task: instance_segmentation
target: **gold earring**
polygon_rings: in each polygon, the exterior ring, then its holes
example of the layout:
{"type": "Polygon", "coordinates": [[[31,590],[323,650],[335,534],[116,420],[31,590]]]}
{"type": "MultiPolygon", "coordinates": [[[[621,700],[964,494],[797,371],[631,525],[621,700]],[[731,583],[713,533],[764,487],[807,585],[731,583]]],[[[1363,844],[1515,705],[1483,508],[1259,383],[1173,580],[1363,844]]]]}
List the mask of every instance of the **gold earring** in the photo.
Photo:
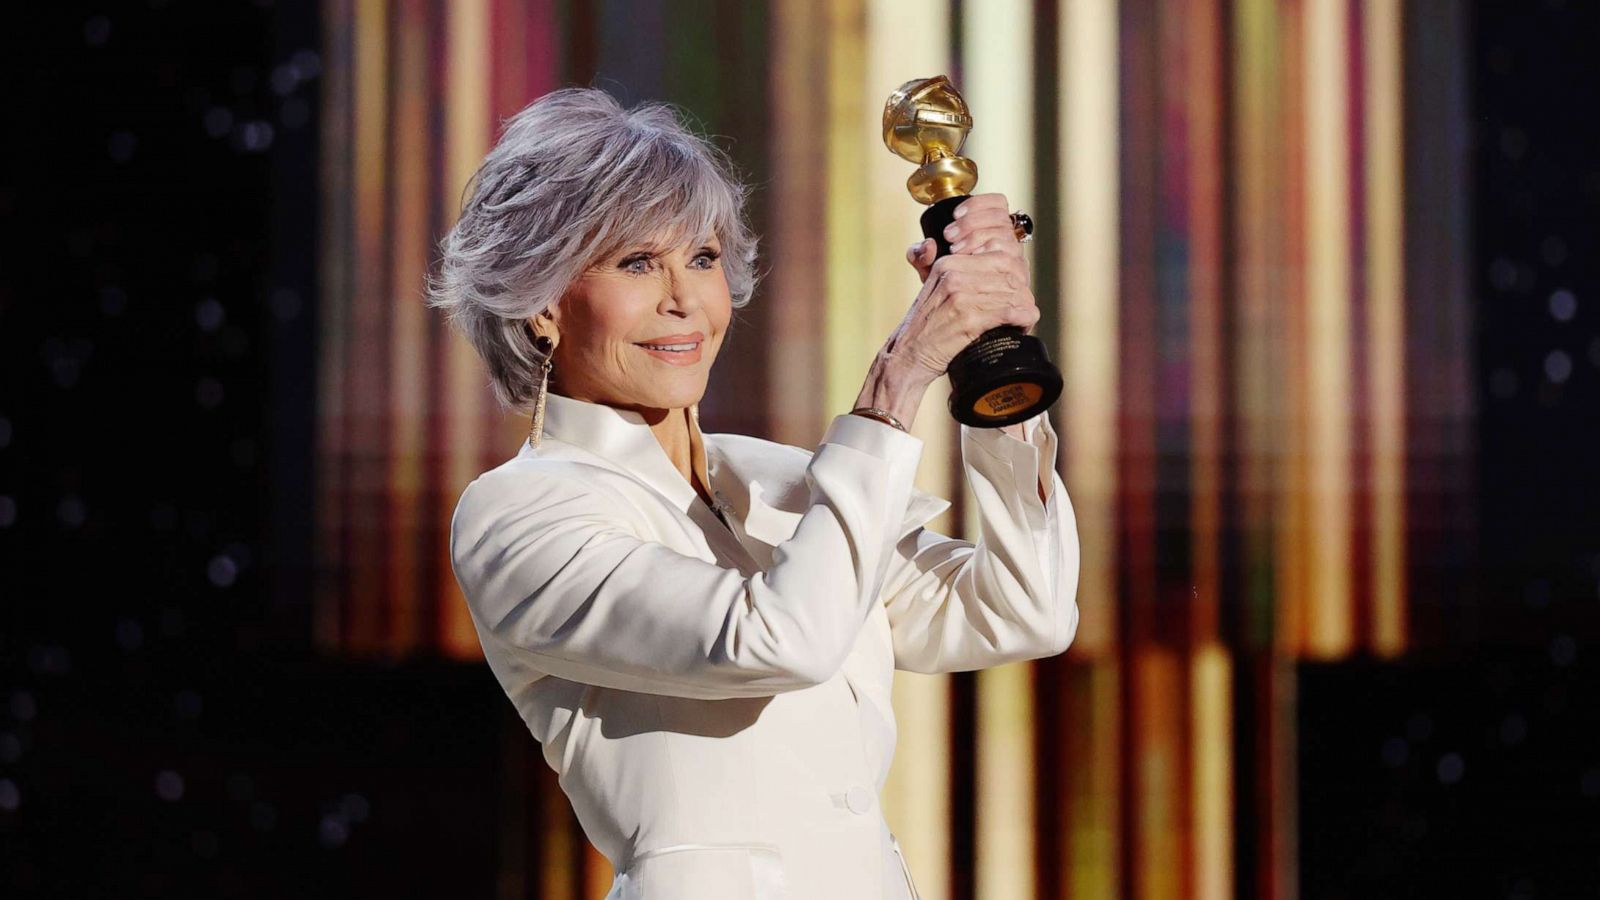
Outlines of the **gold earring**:
{"type": "Polygon", "coordinates": [[[535,338],[535,347],[543,357],[540,363],[540,382],[536,395],[530,431],[527,440],[528,446],[533,449],[538,449],[542,438],[543,424],[549,375],[553,367],[552,355],[554,346],[550,337],[541,335],[535,338]]]}

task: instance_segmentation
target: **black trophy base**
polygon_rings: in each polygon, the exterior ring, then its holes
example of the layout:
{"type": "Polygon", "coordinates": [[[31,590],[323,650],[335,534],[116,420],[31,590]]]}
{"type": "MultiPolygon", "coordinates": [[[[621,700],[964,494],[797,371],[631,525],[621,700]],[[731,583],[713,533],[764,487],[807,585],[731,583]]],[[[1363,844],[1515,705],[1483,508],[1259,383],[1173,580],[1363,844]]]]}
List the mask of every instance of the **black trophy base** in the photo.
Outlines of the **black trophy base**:
{"type": "MultiPolygon", "coordinates": [[[[1042,341],[1017,326],[1001,326],[986,332],[954,357],[947,370],[952,385],[948,402],[950,413],[958,422],[972,427],[999,428],[1027,420],[1050,407],[1059,397],[1064,383],[1060,372],[1049,359],[1042,341]]],[[[939,258],[952,252],[942,230],[953,221],[954,209],[968,198],[964,195],[944,199],[929,206],[921,218],[923,234],[935,241],[939,258]]]]}
{"type": "Polygon", "coordinates": [[[948,403],[951,415],[960,423],[974,427],[999,428],[1029,419],[1051,406],[1060,396],[1063,386],[1061,373],[1049,360],[1042,341],[1016,326],[1002,326],[986,332],[953,359],[948,369],[951,385],[948,403]]]}

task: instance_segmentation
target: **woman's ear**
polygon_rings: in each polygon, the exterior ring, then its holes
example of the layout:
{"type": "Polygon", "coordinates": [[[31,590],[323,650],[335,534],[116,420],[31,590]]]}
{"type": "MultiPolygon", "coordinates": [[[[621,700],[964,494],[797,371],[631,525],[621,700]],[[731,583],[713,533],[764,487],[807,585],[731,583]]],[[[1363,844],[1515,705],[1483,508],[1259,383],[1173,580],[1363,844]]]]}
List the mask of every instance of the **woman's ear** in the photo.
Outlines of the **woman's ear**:
{"type": "Polygon", "coordinates": [[[528,325],[534,337],[545,336],[549,337],[554,344],[559,344],[560,338],[559,329],[551,312],[547,309],[527,320],[528,325]]]}

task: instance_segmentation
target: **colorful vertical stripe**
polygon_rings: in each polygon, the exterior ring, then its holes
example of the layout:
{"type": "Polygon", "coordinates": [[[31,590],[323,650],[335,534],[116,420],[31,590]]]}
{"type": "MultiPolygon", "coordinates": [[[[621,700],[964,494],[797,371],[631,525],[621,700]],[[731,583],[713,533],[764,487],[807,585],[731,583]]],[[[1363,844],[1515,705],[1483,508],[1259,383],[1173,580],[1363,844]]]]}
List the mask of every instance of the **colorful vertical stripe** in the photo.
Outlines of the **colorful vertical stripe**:
{"type": "MultiPolygon", "coordinates": [[[[1026,897],[1035,895],[1036,816],[1034,666],[1032,662],[1018,662],[978,672],[976,687],[974,892],[980,897],[1026,897]]],[[[1038,210],[1033,193],[1035,143],[1040,139],[1033,117],[1033,83],[1025,74],[1033,71],[1035,40],[1029,0],[1007,0],[977,5],[961,18],[961,91],[983,126],[972,133],[962,153],[979,162],[978,192],[1003,192],[1013,209],[1038,210]]],[[[963,486],[963,536],[975,541],[979,526],[970,489],[963,486]]]]}

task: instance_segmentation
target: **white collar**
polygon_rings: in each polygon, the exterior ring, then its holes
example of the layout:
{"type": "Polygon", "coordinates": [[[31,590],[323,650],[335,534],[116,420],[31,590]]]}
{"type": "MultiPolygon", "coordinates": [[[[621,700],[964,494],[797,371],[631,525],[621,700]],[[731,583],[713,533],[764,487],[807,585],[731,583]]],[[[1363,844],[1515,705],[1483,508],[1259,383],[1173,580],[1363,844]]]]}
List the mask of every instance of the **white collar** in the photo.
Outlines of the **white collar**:
{"type": "MultiPolygon", "coordinates": [[[[699,497],[698,493],[672,462],[642,415],[632,410],[579,400],[547,391],[543,425],[543,437],[572,445],[600,457],[621,471],[641,479],[669,499],[681,510],[688,510],[699,497]]],[[[716,468],[715,452],[705,441],[699,426],[697,404],[686,411],[690,430],[692,465],[708,491],[712,491],[714,483],[710,470],[716,468]]],[[[536,453],[524,440],[520,455],[536,453]]]]}

